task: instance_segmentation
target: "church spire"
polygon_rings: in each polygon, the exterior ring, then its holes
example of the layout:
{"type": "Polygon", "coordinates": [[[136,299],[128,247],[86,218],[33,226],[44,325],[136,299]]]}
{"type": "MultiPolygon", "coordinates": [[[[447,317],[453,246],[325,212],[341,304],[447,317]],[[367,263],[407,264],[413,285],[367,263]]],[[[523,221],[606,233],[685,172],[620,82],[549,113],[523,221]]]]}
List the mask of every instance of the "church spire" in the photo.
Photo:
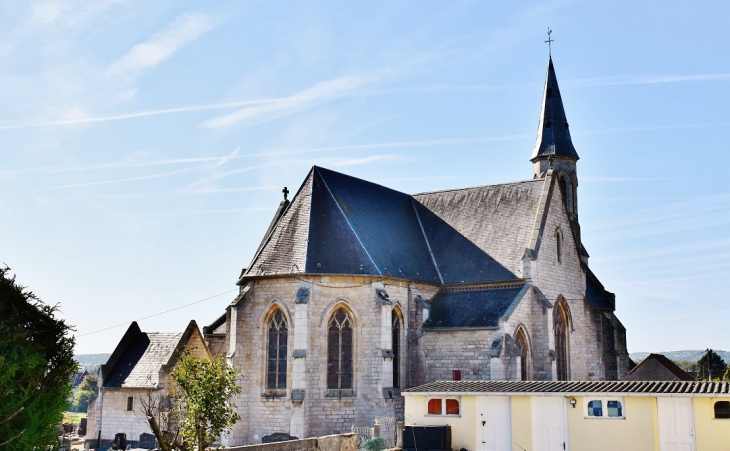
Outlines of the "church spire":
{"type": "Polygon", "coordinates": [[[569,130],[569,125],[565,113],[551,56],[549,61],[544,90],[543,100],[536,144],[531,157],[531,162],[536,163],[541,160],[547,160],[550,155],[557,159],[562,158],[578,161],[579,157],[573,145],[569,130]]]}

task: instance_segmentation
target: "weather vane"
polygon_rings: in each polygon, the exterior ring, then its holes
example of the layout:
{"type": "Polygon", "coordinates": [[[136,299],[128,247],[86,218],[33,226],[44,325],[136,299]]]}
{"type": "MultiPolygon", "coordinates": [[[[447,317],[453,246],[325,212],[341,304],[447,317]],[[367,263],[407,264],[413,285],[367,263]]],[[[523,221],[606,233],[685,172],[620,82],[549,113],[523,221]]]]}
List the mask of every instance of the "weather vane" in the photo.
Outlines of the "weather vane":
{"type": "Polygon", "coordinates": [[[547,36],[548,34],[548,40],[547,40],[543,42],[548,43],[549,47],[549,57],[551,57],[551,43],[555,41],[551,39],[551,35],[552,31],[548,26],[547,36]]]}

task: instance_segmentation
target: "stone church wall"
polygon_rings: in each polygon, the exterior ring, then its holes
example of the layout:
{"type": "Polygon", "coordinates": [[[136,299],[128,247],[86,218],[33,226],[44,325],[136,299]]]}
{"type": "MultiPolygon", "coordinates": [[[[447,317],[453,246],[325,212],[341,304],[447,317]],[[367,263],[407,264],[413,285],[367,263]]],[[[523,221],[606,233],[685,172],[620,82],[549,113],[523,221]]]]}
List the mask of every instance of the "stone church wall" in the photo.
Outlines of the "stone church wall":
{"type": "MultiPolygon", "coordinates": [[[[569,375],[571,380],[593,380],[616,379],[616,373],[623,364],[618,356],[625,347],[625,334],[617,329],[614,336],[615,315],[608,313],[606,318],[603,312],[596,309],[585,299],[585,275],[582,270],[579,256],[559,189],[555,185],[550,203],[537,259],[532,262],[532,278],[535,286],[552,305],[562,296],[569,307],[572,327],[569,336],[569,375]],[[562,262],[558,262],[556,230],[562,231],[563,242],[562,262]]],[[[552,329],[552,309],[550,309],[548,321],[549,329],[552,329]]],[[[554,338],[550,337],[550,348],[554,350],[554,338]]]]}
{"type": "Polygon", "coordinates": [[[495,330],[472,330],[444,331],[428,331],[423,338],[423,349],[427,382],[443,380],[452,380],[453,370],[461,371],[461,380],[490,380],[490,348],[495,330]]]}
{"type": "MultiPolygon", "coordinates": [[[[403,317],[407,317],[409,285],[404,280],[324,275],[304,278],[293,277],[263,278],[249,282],[249,290],[240,302],[232,308],[230,316],[235,325],[229,328],[229,337],[235,336],[235,353],[229,355],[230,363],[243,372],[238,381],[244,392],[233,400],[241,419],[228,441],[228,445],[252,444],[259,437],[278,432],[285,432],[298,437],[307,437],[349,432],[352,425],[372,426],[375,418],[393,416],[402,411],[402,399],[396,389],[391,399],[384,394],[393,386],[392,359],[383,353],[391,349],[391,313],[394,308],[400,309],[403,317]],[[354,323],[354,391],[327,390],[327,330],[330,315],[341,304],[352,312],[354,323]],[[265,388],[267,340],[267,315],[275,306],[285,312],[288,328],[287,383],[285,390],[269,390],[265,388]],[[309,289],[309,295],[305,302],[297,301],[297,291],[303,287],[309,289]],[[385,288],[389,298],[385,301],[376,294],[376,288],[385,288]]],[[[404,326],[401,341],[402,359],[407,360],[404,326]]],[[[413,286],[431,297],[435,287],[413,286]]],[[[404,361],[401,366],[401,386],[407,381],[404,361]]],[[[417,317],[417,302],[411,298],[411,315],[417,317]]]]}

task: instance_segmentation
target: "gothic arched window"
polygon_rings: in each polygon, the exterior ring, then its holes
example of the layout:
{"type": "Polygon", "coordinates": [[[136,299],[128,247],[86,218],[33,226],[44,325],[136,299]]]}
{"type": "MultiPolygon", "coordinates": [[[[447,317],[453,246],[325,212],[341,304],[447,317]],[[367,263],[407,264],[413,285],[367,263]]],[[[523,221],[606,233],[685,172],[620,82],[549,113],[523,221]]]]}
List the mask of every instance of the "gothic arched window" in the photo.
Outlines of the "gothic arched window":
{"type": "Polygon", "coordinates": [[[562,265],[563,255],[563,247],[564,241],[561,229],[557,229],[555,234],[556,242],[556,254],[557,262],[562,265]]]}
{"type": "Polygon", "coordinates": [[[392,341],[393,363],[392,361],[393,369],[393,388],[400,388],[400,373],[401,351],[400,347],[401,333],[401,320],[396,310],[392,310],[392,341]]]}
{"type": "Polygon", "coordinates": [[[267,389],[285,389],[287,376],[287,352],[288,330],[286,320],[281,310],[277,308],[269,317],[268,326],[267,378],[267,389]]]}
{"type": "Polygon", "coordinates": [[[521,354],[520,377],[523,382],[529,380],[528,360],[529,356],[529,344],[526,333],[523,327],[520,327],[515,335],[515,344],[519,347],[521,354]]]}
{"type": "Polygon", "coordinates": [[[353,323],[349,312],[343,307],[338,307],[332,315],[328,323],[327,352],[327,389],[353,389],[353,323]]]}
{"type": "Polygon", "coordinates": [[[569,380],[569,355],[568,351],[569,347],[568,339],[569,335],[569,313],[567,305],[564,300],[560,299],[556,304],[554,309],[553,320],[555,344],[555,355],[557,370],[557,380],[561,381],[565,381],[569,380]]]}

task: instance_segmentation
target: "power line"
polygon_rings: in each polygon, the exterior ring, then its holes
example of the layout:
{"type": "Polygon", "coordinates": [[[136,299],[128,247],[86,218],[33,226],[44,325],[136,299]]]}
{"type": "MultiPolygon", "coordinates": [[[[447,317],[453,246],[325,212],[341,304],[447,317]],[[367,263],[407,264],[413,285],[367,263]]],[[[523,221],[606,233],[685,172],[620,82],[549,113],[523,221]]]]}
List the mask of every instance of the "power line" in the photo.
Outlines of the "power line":
{"type": "MultiPolygon", "coordinates": [[[[180,306],[161,312],[137,319],[132,321],[140,321],[168,313],[177,310],[196,304],[212,299],[234,292],[239,290],[238,288],[222,293],[212,296],[193,302],[180,306]]],[[[111,329],[127,325],[131,323],[131,320],[126,322],[122,323],[112,326],[79,335],[76,335],[76,337],[81,337],[105,331],[111,329]]]]}

